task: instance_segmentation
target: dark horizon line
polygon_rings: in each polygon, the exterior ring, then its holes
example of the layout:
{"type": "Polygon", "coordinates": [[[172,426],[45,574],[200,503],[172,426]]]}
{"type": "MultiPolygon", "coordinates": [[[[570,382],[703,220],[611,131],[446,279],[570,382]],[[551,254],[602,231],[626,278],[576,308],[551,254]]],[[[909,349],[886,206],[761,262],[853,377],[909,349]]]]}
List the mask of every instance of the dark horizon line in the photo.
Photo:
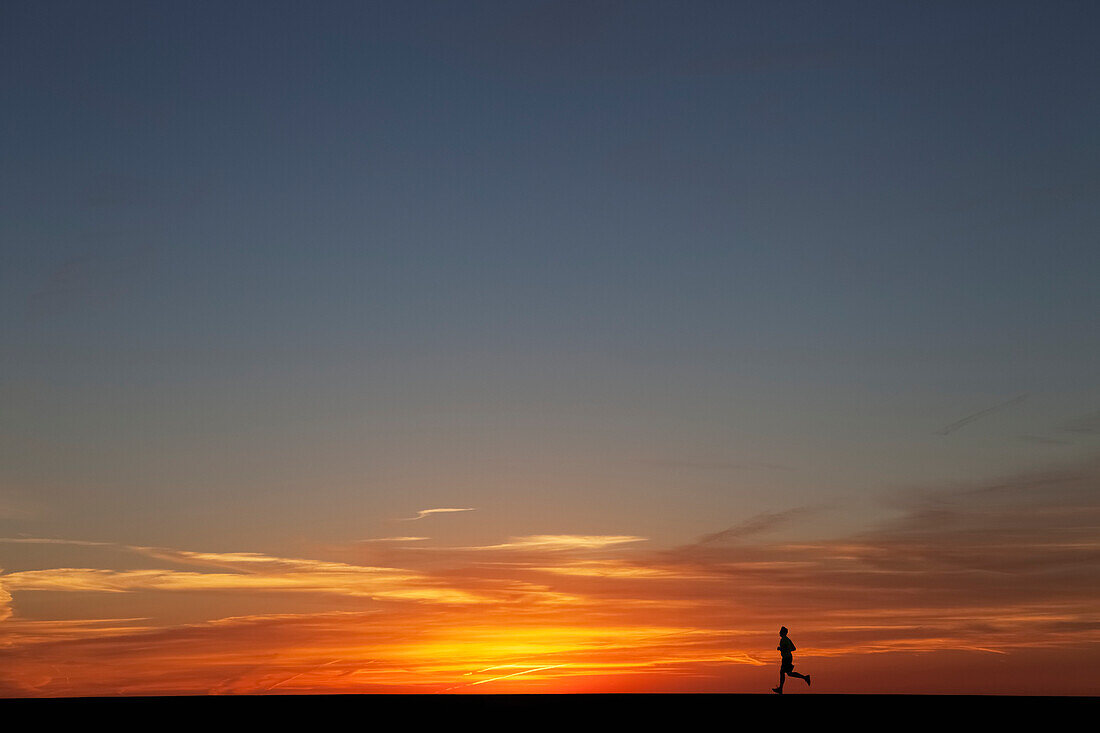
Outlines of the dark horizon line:
{"type": "Polygon", "coordinates": [[[428,693],[421,692],[401,693],[309,693],[179,694],[48,697],[0,697],[0,703],[17,701],[60,702],[84,702],[147,701],[259,699],[360,698],[384,698],[403,699],[414,698],[460,700],[472,700],[498,698],[533,700],[543,698],[679,698],[690,697],[707,698],[730,697],[781,699],[800,698],[812,698],[832,700],[863,697],[879,699],[898,698],[930,698],[986,700],[1088,700],[1100,705],[1100,696],[993,693],[822,693],[804,692],[800,694],[791,693],[781,697],[770,693],[722,692],[583,692],[561,693],[428,693]]]}

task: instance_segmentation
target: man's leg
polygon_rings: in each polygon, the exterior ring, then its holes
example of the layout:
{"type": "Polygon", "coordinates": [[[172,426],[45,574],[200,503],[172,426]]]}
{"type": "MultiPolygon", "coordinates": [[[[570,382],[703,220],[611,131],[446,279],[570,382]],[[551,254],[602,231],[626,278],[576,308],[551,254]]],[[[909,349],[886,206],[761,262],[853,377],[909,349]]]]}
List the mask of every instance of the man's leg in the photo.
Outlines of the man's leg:
{"type": "Polygon", "coordinates": [[[808,681],[810,676],[793,671],[786,673],[792,677],[800,678],[808,681]]]}

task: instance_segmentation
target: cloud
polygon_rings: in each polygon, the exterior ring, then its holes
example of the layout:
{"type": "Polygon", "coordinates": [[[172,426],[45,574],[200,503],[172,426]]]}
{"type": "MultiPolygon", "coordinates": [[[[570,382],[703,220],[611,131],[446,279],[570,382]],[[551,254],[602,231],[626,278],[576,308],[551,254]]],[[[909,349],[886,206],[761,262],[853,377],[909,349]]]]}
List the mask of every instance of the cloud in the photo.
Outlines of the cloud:
{"type": "Polygon", "coordinates": [[[426,517],[433,514],[464,512],[473,511],[476,509],[470,508],[433,508],[418,511],[417,515],[413,517],[395,519],[391,521],[415,521],[426,517]]]}
{"type": "Polygon", "coordinates": [[[12,599],[10,594],[6,589],[2,581],[2,575],[0,575],[0,621],[4,621],[10,617],[12,613],[11,606],[12,599]]]}
{"type": "Polygon", "coordinates": [[[645,537],[613,535],[531,535],[511,538],[507,543],[460,549],[487,550],[533,549],[557,551],[564,550],[590,550],[601,549],[616,545],[644,541],[645,537]]]}
{"type": "Polygon", "coordinates": [[[682,578],[682,574],[673,570],[659,567],[650,567],[616,559],[607,560],[583,560],[553,565],[534,566],[534,570],[553,574],[605,578],[682,578]]]}
{"type": "MultiPolygon", "coordinates": [[[[25,590],[119,592],[150,591],[269,591],[302,592],[446,603],[485,603],[489,598],[445,585],[415,571],[395,568],[362,566],[344,563],[270,556],[259,553],[212,553],[132,546],[125,546],[132,551],[186,565],[213,566],[229,572],[201,572],[164,569],[119,570],[92,568],[68,567],[12,572],[0,576],[5,588],[11,591],[25,590]]],[[[74,545],[100,545],[76,541],[62,541],[74,545]]]]}
{"type": "Polygon", "coordinates": [[[803,507],[777,512],[768,512],[759,514],[741,523],[721,531],[706,535],[700,538],[696,544],[701,545],[719,542],[744,539],[751,536],[768,532],[790,523],[795,519],[816,513],[820,509],[803,507]]]}
{"type": "Polygon", "coordinates": [[[155,629],[148,618],[107,618],[87,619],[31,620],[9,617],[4,623],[3,632],[0,636],[0,647],[9,646],[24,646],[32,644],[47,643],[62,644],[69,641],[88,640],[98,638],[114,638],[123,635],[147,632],[155,629]]]}
{"type": "Polygon", "coordinates": [[[14,538],[0,538],[0,543],[9,544],[30,544],[53,545],[63,545],[97,547],[119,547],[115,543],[52,538],[22,537],[16,537],[14,538]]]}
{"type": "Polygon", "coordinates": [[[1068,446],[1073,444],[1072,441],[1065,440],[1039,435],[1030,434],[1020,435],[1020,439],[1030,443],[1048,446],[1068,446]]]}
{"type": "Polygon", "coordinates": [[[19,520],[31,519],[38,514],[38,510],[27,506],[10,503],[6,501],[0,501],[0,519],[19,520]]]}
{"type": "Polygon", "coordinates": [[[1063,431],[1081,434],[1100,434],[1100,410],[1089,414],[1084,415],[1069,421],[1062,427],[1063,431]]]}
{"type": "Polygon", "coordinates": [[[96,309],[113,305],[134,291],[138,285],[148,280],[154,270],[154,249],[148,245],[121,244],[108,239],[62,261],[44,277],[27,299],[27,313],[33,319],[56,316],[81,310],[96,309]]]}
{"type": "Polygon", "coordinates": [[[511,673],[483,679],[465,684],[447,688],[443,691],[445,692],[466,687],[471,687],[496,682],[514,677],[567,666],[568,665],[564,664],[547,665],[527,668],[511,673]]]}
{"type": "Polygon", "coordinates": [[[137,570],[121,571],[85,568],[59,568],[11,573],[5,576],[5,587],[11,591],[30,590],[124,592],[143,590],[176,591],[270,591],[326,593],[382,599],[414,600],[441,603],[478,603],[490,600],[461,590],[417,584],[415,576],[395,574],[378,575],[359,571],[329,572],[291,572],[276,574],[203,573],[157,570],[137,570]]]}
{"type": "Polygon", "coordinates": [[[996,405],[974,413],[953,422],[938,431],[937,434],[942,435],[947,435],[975,421],[1000,411],[1008,407],[1022,402],[1027,396],[1025,393],[1017,396],[996,405]]]}
{"type": "Polygon", "coordinates": [[[790,470],[789,466],[771,463],[754,461],[715,461],[668,459],[648,459],[639,462],[650,465],[678,469],[713,471],[760,470],[777,471],[790,470]]]}

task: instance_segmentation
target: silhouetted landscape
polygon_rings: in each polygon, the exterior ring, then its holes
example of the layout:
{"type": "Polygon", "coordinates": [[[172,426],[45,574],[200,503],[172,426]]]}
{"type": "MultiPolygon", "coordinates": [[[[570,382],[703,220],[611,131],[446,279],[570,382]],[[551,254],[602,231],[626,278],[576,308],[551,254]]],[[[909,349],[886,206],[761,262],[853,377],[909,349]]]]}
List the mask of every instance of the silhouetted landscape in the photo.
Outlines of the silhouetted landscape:
{"type": "Polygon", "coordinates": [[[339,721],[342,727],[360,719],[367,728],[382,720],[393,726],[471,727],[476,730],[538,730],[561,727],[583,731],[616,726],[675,731],[722,726],[735,731],[746,725],[788,725],[798,729],[831,725],[856,729],[911,730],[913,725],[942,726],[958,725],[1007,726],[1006,731],[1023,723],[1078,719],[1085,726],[1100,712],[1100,697],[949,696],[923,695],[787,695],[687,694],[473,695],[343,695],[33,699],[0,702],[1,709],[77,719],[86,715],[96,720],[112,719],[127,725],[156,718],[204,725],[242,719],[258,724],[323,725],[326,720],[339,721]]]}

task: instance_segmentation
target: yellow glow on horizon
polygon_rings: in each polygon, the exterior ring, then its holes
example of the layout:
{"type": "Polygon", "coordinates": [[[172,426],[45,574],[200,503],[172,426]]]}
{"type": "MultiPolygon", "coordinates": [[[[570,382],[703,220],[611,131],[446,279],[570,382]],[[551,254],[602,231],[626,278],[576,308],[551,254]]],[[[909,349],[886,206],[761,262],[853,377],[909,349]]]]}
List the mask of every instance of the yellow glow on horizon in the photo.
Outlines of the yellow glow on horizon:
{"type": "Polygon", "coordinates": [[[452,669],[470,665],[470,661],[478,660],[488,664],[502,664],[508,661],[574,653],[636,647],[652,640],[688,634],[693,630],[668,627],[598,627],[539,625],[518,627],[464,627],[448,629],[446,634],[425,642],[401,648],[395,658],[437,659],[460,660],[446,664],[442,668],[452,669]]]}

